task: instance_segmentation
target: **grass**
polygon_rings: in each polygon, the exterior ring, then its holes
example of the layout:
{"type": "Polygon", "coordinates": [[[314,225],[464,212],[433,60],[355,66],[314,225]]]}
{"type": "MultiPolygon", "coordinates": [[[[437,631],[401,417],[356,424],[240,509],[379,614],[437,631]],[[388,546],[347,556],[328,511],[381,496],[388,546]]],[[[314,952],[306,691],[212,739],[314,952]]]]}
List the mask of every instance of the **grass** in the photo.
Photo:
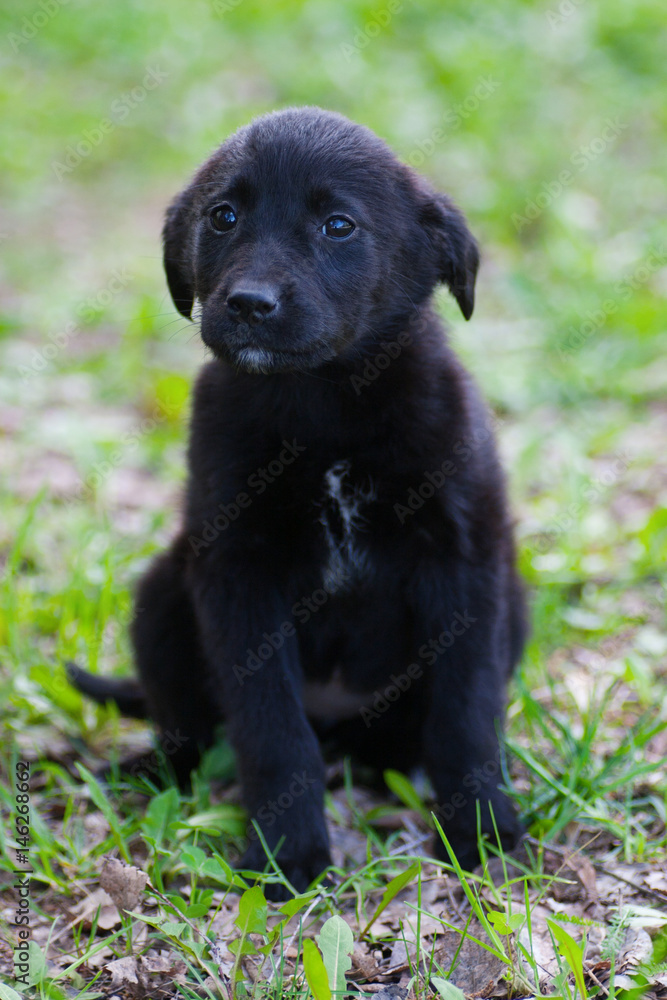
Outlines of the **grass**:
{"type": "MultiPolygon", "coordinates": [[[[0,674],[3,818],[13,825],[15,762],[31,761],[31,995],[43,997],[240,995],[327,996],[311,946],[310,979],[303,977],[303,943],[340,914],[353,932],[352,992],[394,979],[420,997],[469,995],[656,996],[667,953],[666,589],[667,541],[664,385],[667,367],[664,11],[657,0],[526,4],[402,3],[398,10],[354,0],[118,3],[26,7],[10,0],[0,13],[6,70],[0,88],[6,134],[0,150],[4,196],[0,389],[0,674]],[[438,300],[457,348],[495,410],[516,514],[522,572],[530,587],[534,631],[510,693],[504,780],[533,838],[514,866],[489,844],[487,869],[473,874],[429,861],[429,803],[421,786],[389,774],[386,795],[367,791],[346,770],[331,782],[327,808],[337,847],[332,882],[262,924],[262,905],[247,876],[232,869],[248,823],[237,799],[232,756],[225,742],[203,766],[189,797],[160,789],[158,760],[153,781],[98,784],[91,775],[100,762],[148,746],[148,730],[84,702],[67,684],[61,664],[68,657],[109,673],[128,672],[132,588],[151,556],[170,539],[183,475],[190,384],[206,353],[195,332],[173,312],[162,277],[158,236],[164,205],[216,143],[255,113],[294,103],[322,103],[370,125],[464,208],[485,251],[475,316],[466,327],[445,295],[438,300]],[[100,863],[109,854],[141,868],[151,881],[128,917],[99,892],[100,863]],[[244,897],[255,922],[256,932],[235,924],[244,897]]],[[[11,836],[2,842],[3,891],[0,998],[11,997],[15,860],[11,836]]]]}

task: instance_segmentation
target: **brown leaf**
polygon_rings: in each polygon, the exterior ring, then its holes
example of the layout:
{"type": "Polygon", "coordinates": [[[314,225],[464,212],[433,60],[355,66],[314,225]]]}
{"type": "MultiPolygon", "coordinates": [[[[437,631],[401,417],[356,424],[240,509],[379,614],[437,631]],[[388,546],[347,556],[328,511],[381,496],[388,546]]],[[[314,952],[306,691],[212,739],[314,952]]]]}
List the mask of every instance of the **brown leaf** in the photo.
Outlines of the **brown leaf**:
{"type": "Polygon", "coordinates": [[[568,865],[575,873],[577,878],[585,890],[588,900],[592,902],[597,899],[597,890],[595,869],[589,859],[582,854],[578,853],[570,855],[568,859],[568,865]]]}
{"type": "MultiPolygon", "coordinates": [[[[111,947],[105,946],[100,948],[93,954],[88,957],[85,964],[87,968],[95,970],[106,966],[109,961],[113,959],[114,953],[111,947]]],[[[73,956],[73,960],[79,956],[73,956]]],[[[97,944],[99,947],[99,939],[97,944]]]]}
{"type": "MultiPolygon", "coordinates": [[[[507,988],[504,978],[505,966],[500,960],[467,937],[462,945],[454,968],[447,978],[467,995],[503,997],[507,995],[507,988]]],[[[437,964],[446,971],[450,968],[461,939],[458,933],[449,931],[439,939],[439,946],[436,950],[435,956],[437,964]]],[[[483,938],[483,930],[471,928],[472,933],[483,938]]]]}
{"type": "Polygon", "coordinates": [[[551,886],[551,893],[556,901],[577,901],[583,898],[591,902],[597,900],[598,896],[595,871],[590,861],[583,854],[576,852],[564,856],[553,851],[546,850],[544,854],[544,867],[546,873],[554,875],[558,881],[554,881],[551,886]]]}
{"type": "Polygon", "coordinates": [[[160,974],[172,977],[183,973],[187,970],[185,963],[175,958],[171,952],[165,954],[161,952],[152,951],[141,958],[142,970],[152,975],[160,974]]]}
{"type": "Polygon", "coordinates": [[[139,986],[139,971],[137,965],[137,959],[132,956],[126,956],[108,963],[105,967],[112,977],[111,988],[115,989],[129,985],[139,986]]]}
{"type": "Polygon", "coordinates": [[[156,951],[150,951],[147,955],[136,957],[128,956],[107,963],[105,967],[112,977],[111,990],[118,989],[132,997],[158,997],[172,995],[172,986],[174,982],[185,983],[186,964],[171,953],[165,955],[156,951]]]}
{"type": "Polygon", "coordinates": [[[117,906],[109,899],[109,895],[102,887],[88,895],[69,911],[74,918],[74,923],[82,922],[85,927],[91,926],[95,913],[99,909],[97,927],[103,930],[111,930],[120,923],[120,915],[117,906]]]}
{"type": "Polygon", "coordinates": [[[109,895],[120,911],[136,910],[148,880],[148,875],[136,867],[131,866],[120,860],[108,856],[103,859],[99,882],[101,886],[109,895]]]}
{"type": "Polygon", "coordinates": [[[632,972],[636,967],[649,959],[652,953],[652,941],[646,930],[638,927],[630,927],[627,932],[626,938],[622,949],[617,958],[617,967],[620,972],[632,972]]]}
{"type": "Polygon", "coordinates": [[[654,871],[644,875],[644,882],[652,889],[665,895],[665,902],[667,902],[667,873],[660,871],[654,871]]]}
{"type": "Polygon", "coordinates": [[[354,978],[360,978],[366,980],[374,980],[381,972],[374,956],[369,953],[357,948],[352,955],[352,962],[354,978]]]}

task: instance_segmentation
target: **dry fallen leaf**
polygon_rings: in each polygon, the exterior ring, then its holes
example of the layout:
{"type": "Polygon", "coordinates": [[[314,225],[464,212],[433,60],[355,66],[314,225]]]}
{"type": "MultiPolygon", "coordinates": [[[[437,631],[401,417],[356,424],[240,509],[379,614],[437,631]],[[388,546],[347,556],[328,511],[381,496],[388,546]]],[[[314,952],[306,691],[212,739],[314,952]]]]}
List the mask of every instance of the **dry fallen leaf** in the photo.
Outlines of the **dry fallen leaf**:
{"type": "Polygon", "coordinates": [[[154,975],[162,975],[172,977],[177,977],[186,971],[186,963],[176,958],[172,952],[165,953],[161,952],[151,951],[141,959],[141,965],[142,971],[154,975]]]}
{"type": "Polygon", "coordinates": [[[381,971],[373,954],[366,952],[359,948],[353,952],[352,959],[353,970],[355,978],[360,978],[366,980],[372,980],[381,975],[381,971]]]}
{"type": "MultiPolygon", "coordinates": [[[[455,966],[448,976],[449,981],[460,988],[468,995],[502,997],[507,996],[507,986],[503,978],[505,967],[501,961],[467,937],[461,946],[455,966]]],[[[438,947],[435,953],[436,963],[444,970],[450,969],[461,940],[460,934],[449,931],[438,939],[438,947]]],[[[484,934],[482,929],[472,925],[469,931],[484,940],[484,934]]]]}
{"type": "Polygon", "coordinates": [[[112,977],[111,988],[115,989],[123,987],[129,984],[135,985],[139,985],[139,971],[137,965],[137,959],[132,956],[126,956],[108,963],[105,967],[112,977]]]}
{"type": "Polygon", "coordinates": [[[632,972],[636,967],[649,959],[652,953],[652,944],[651,939],[647,931],[640,927],[629,927],[627,933],[623,947],[617,958],[617,968],[622,972],[632,972]]]}
{"type": "Polygon", "coordinates": [[[173,996],[172,987],[175,982],[184,984],[185,980],[186,964],[170,952],[166,954],[156,951],[151,951],[147,954],[139,957],[128,956],[108,962],[105,967],[112,977],[111,990],[122,990],[123,994],[135,997],[150,997],[173,996]]]}
{"type": "Polygon", "coordinates": [[[88,895],[70,910],[74,923],[82,922],[85,927],[91,926],[95,913],[99,910],[97,925],[101,930],[110,930],[120,924],[120,916],[118,908],[109,898],[109,894],[102,887],[88,895]]]}
{"type": "Polygon", "coordinates": [[[589,901],[595,901],[597,897],[596,875],[594,867],[587,857],[582,854],[571,854],[567,860],[568,867],[574,871],[578,880],[586,891],[586,895],[589,901]]]}
{"type": "Polygon", "coordinates": [[[596,900],[598,896],[595,870],[587,857],[580,853],[572,853],[566,856],[547,850],[544,855],[544,868],[546,873],[554,875],[556,880],[551,885],[551,892],[554,898],[559,901],[576,901],[584,898],[592,902],[596,900]]]}
{"type": "Polygon", "coordinates": [[[130,865],[118,859],[107,856],[103,860],[102,868],[100,874],[100,884],[116,905],[120,911],[135,910],[139,903],[149,877],[140,869],[130,865]]]}
{"type": "Polygon", "coordinates": [[[114,953],[111,947],[105,947],[100,948],[93,954],[89,956],[85,964],[88,969],[95,970],[100,969],[108,964],[109,960],[112,960],[114,953]]]}
{"type": "Polygon", "coordinates": [[[667,904],[667,873],[660,871],[654,871],[644,875],[644,880],[645,884],[655,891],[659,891],[665,895],[665,901],[667,904]]]}

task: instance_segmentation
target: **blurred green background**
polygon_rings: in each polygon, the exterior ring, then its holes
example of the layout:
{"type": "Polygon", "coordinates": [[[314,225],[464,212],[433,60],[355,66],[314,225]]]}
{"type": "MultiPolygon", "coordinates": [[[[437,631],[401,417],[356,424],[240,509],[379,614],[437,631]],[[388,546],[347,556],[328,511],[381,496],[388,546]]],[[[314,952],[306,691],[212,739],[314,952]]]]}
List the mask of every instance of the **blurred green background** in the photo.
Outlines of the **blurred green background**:
{"type": "Polygon", "coordinates": [[[229,131],[268,109],[309,102],[337,110],[370,126],[460,204],[483,248],[476,314],[467,325],[444,293],[439,300],[455,344],[501,418],[500,435],[517,515],[522,567],[531,586],[535,627],[523,675],[530,686],[576,659],[571,649],[609,647],[604,669],[629,678],[647,704],[665,682],[664,588],[667,547],[667,409],[664,388],[667,377],[667,144],[667,20],[660,0],[450,2],[323,0],[160,0],[4,2],[2,12],[2,170],[0,381],[0,557],[5,565],[0,621],[7,733],[54,722],[71,732],[94,731],[101,711],[82,704],[51,666],[65,654],[106,670],[128,670],[126,631],[131,586],[153,552],[166,543],[177,518],[191,377],[207,355],[194,328],[176,314],[165,290],[158,238],[165,204],[229,131]]]}

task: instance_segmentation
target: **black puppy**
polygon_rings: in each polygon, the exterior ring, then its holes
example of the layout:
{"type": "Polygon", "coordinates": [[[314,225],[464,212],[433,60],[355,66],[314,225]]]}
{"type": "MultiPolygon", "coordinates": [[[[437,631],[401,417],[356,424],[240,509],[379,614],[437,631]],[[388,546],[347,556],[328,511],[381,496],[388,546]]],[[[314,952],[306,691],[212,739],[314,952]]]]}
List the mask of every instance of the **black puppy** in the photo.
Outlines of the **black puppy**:
{"type": "MultiPolygon", "coordinates": [[[[505,846],[513,845],[519,830],[509,802],[498,789],[498,728],[507,680],[521,653],[524,634],[523,596],[515,571],[511,526],[489,419],[470,379],[450,350],[429,300],[438,281],[447,284],[467,320],[472,314],[479,252],[461,214],[445,196],[436,194],[367,129],[316,107],[269,113],[239,131],[219,148],[167,211],[163,260],[173,301],[186,318],[199,303],[202,338],[216,356],[198,378],[192,419],[186,511],[181,534],[141,581],[132,633],[140,682],[113,682],[72,671],[78,688],[99,700],[115,698],[126,713],[151,717],[162,732],[181,734],[171,762],[183,782],[224,720],[236,753],[246,805],[267,838],[292,884],[300,891],[331,862],[323,811],[324,771],[318,738],[375,766],[407,769],[422,761],[431,777],[445,831],[464,866],[474,864],[477,852],[476,798],[480,805],[482,831],[493,833],[490,805],[505,846]]],[[[266,860],[256,839],[242,863],[261,870],[266,860]]]]}

